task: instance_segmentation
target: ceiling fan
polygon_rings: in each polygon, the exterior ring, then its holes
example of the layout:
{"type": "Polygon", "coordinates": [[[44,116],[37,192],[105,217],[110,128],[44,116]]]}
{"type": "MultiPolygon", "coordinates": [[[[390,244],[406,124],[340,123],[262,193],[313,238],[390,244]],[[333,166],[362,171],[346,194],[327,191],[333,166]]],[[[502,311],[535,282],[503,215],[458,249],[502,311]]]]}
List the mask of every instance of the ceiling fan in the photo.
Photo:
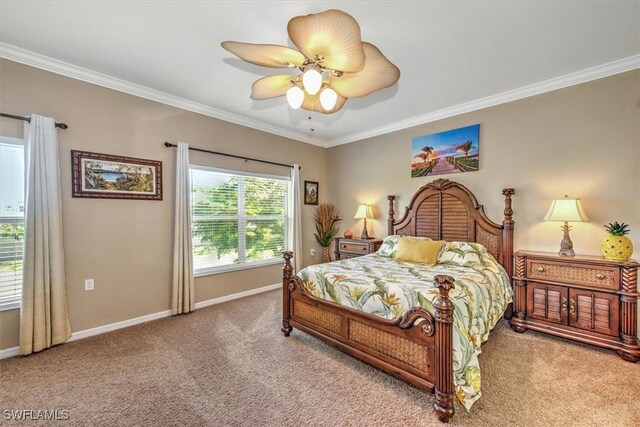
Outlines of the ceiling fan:
{"type": "Polygon", "coordinates": [[[361,40],[361,33],[359,25],[353,17],[342,11],[334,9],[319,13],[294,17],[289,22],[287,28],[290,39],[300,51],[281,45],[244,43],[232,41],[223,41],[220,46],[245,61],[257,65],[274,68],[297,68],[303,73],[299,75],[275,75],[262,78],[252,84],[251,99],[262,100],[286,95],[289,105],[295,109],[302,108],[306,110],[330,114],[340,110],[348,98],[362,97],[391,86],[397,82],[400,76],[400,70],[384,56],[377,47],[372,44],[361,40]],[[319,98],[321,108],[317,108],[316,99],[319,98]]]}

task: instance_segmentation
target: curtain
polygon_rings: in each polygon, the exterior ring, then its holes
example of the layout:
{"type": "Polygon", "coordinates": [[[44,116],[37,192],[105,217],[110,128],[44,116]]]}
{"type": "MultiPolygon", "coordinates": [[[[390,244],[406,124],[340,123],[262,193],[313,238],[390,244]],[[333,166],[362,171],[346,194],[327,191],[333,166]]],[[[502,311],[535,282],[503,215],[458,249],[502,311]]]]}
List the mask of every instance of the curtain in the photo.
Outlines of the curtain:
{"type": "Polygon", "coordinates": [[[187,143],[178,142],[176,153],[176,175],[174,221],[173,275],[172,310],[173,315],[188,313],[194,310],[195,306],[194,285],[192,251],[191,228],[190,184],[189,167],[189,147],[187,143]]]}
{"type": "Polygon", "coordinates": [[[65,341],[71,336],[71,329],[68,313],[64,264],[63,234],[58,142],[54,119],[32,114],[29,122],[24,124],[25,144],[25,232],[23,274],[23,284],[20,317],[20,352],[24,355],[39,351],[65,341]]]}
{"type": "Polygon", "coordinates": [[[300,187],[299,164],[294,164],[291,170],[291,183],[292,197],[290,197],[289,210],[291,213],[291,220],[289,225],[290,247],[294,255],[293,261],[294,271],[296,272],[303,268],[302,255],[302,243],[301,220],[301,208],[300,187]]]}

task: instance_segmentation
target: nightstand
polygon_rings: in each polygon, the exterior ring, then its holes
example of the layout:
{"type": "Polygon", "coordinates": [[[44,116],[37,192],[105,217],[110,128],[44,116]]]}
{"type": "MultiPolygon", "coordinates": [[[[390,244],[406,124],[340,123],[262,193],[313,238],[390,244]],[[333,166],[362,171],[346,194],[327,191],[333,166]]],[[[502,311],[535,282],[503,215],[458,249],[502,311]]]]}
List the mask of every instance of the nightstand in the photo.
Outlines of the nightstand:
{"type": "Polygon", "coordinates": [[[335,256],[336,260],[341,260],[365,255],[370,254],[378,250],[382,243],[382,239],[359,239],[353,238],[335,237],[335,256]]]}
{"type": "Polygon", "coordinates": [[[640,358],[640,344],[637,337],[637,270],[640,264],[632,260],[625,262],[611,261],[599,256],[560,256],[554,253],[519,251],[515,253],[514,282],[514,313],[509,323],[516,332],[523,332],[530,329],[614,350],[626,361],[637,362],[640,358]]]}

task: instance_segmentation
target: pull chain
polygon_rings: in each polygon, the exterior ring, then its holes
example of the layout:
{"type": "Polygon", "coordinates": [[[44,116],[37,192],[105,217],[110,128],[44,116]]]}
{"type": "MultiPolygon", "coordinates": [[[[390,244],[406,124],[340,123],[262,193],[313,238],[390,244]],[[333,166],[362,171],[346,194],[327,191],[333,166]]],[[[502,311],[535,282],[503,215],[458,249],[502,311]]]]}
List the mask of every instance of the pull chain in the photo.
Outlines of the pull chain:
{"type": "Polygon", "coordinates": [[[315,97],[311,97],[311,112],[308,117],[309,123],[309,137],[313,137],[315,131],[315,127],[312,120],[312,116],[315,110],[315,97]]]}

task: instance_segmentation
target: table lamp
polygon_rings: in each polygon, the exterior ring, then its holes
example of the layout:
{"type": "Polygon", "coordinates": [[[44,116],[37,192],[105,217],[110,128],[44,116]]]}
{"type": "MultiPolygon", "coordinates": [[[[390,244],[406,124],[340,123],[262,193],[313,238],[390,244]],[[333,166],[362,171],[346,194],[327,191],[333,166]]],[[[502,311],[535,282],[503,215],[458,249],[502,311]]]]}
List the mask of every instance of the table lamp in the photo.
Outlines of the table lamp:
{"type": "Polygon", "coordinates": [[[558,254],[562,256],[575,256],[573,245],[569,235],[569,231],[572,227],[567,223],[572,222],[588,222],[589,220],[583,210],[579,198],[569,198],[567,195],[562,199],[553,200],[550,208],[543,220],[544,221],[560,221],[565,222],[561,228],[563,230],[564,234],[558,254]]]}
{"type": "Polygon", "coordinates": [[[363,230],[361,235],[361,239],[370,239],[367,230],[367,219],[373,219],[374,217],[372,213],[371,206],[364,204],[359,206],[357,211],[354,217],[356,219],[364,219],[364,225],[363,230]]]}

